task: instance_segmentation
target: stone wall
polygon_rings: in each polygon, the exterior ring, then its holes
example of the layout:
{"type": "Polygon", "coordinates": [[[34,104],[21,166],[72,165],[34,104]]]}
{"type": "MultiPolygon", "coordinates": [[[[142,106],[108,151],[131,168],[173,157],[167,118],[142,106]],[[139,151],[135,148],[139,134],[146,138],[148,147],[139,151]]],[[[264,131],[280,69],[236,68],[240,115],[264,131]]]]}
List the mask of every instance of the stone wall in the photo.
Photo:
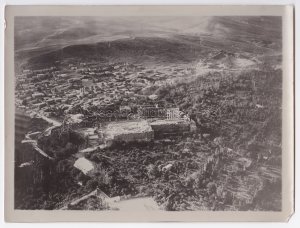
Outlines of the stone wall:
{"type": "Polygon", "coordinates": [[[154,137],[154,132],[152,131],[146,131],[148,132],[138,133],[129,133],[116,135],[114,138],[114,140],[119,141],[129,142],[136,141],[151,141],[154,137]]]}
{"type": "Polygon", "coordinates": [[[152,128],[154,132],[155,136],[159,136],[167,134],[181,134],[185,132],[189,132],[190,130],[190,122],[186,121],[171,121],[165,120],[167,121],[155,121],[150,123],[150,125],[152,128]]]}

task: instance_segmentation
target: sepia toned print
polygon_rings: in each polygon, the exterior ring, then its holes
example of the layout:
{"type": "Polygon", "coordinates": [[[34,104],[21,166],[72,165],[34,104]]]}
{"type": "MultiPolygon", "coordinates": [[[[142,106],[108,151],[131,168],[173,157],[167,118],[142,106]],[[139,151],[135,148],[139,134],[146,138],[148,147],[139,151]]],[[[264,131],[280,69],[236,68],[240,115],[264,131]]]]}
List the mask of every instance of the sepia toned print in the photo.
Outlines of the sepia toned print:
{"type": "Polygon", "coordinates": [[[129,206],[138,200],[146,209],[177,210],[281,210],[281,122],[282,60],[281,17],[153,17],[129,18],[73,17],[15,17],[16,119],[15,180],[15,209],[59,209],[98,210],[123,209],[122,204],[129,206]]]}
{"type": "MultiPolygon", "coordinates": [[[[289,101],[285,90],[287,69],[285,65],[287,55],[285,19],[278,13],[262,15],[240,15],[172,14],[162,16],[160,11],[143,15],[133,12],[131,16],[129,6],[125,14],[83,16],[58,14],[52,15],[16,15],[13,20],[14,98],[14,153],[12,209],[19,213],[29,211],[57,212],[70,215],[75,211],[105,213],[126,213],[131,212],[154,216],[160,213],[169,213],[212,212],[216,213],[247,212],[263,220],[259,213],[267,215],[285,213],[290,209],[290,198],[286,196],[293,188],[286,185],[287,161],[292,155],[288,150],[286,131],[289,127],[284,110],[289,101]]],[[[175,220],[170,217],[164,217],[169,221],[175,220]]]]}

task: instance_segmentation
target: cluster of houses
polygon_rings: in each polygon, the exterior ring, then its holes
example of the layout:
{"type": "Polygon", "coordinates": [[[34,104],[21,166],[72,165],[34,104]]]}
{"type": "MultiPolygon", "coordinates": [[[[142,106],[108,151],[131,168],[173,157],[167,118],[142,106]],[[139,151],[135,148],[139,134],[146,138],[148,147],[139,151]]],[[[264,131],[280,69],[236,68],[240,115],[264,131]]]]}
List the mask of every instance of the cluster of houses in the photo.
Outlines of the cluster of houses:
{"type": "Polygon", "coordinates": [[[81,63],[78,67],[72,66],[66,66],[64,70],[59,70],[55,67],[47,68],[39,70],[30,70],[26,69],[20,74],[16,75],[16,89],[17,107],[25,109],[34,109],[47,115],[55,114],[55,110],[59,108],[64,109],[68,106],[74,106],[80,104],[98,105],[99,104],[112,104],[123,96],[130,96],[134,95],[134,85],[131,85],[131,79],[127,77],[130,73],[134,73],[133,68],[126,65],[121,69],[119,65],[110,67],[111,71],[108,71],[107,67],[85,66],[86,65],[81,63]],[[104,69],[104,72],[99,73],[99,69],[104,69]]]}
{"type": "Polygon", "coordinates": [[[105,63],[91,62],[87,63],[83,62],[71,62],[66,60],[60,63],[59,67],[55,66],[37,70],[24,69],[20,74],[16,75],[16,104],[18,108],[28,110],[33,110],[48,117],[53,117],[60,118],[62,114],[73,113],[72,108],[80,106],[84,109],[88,109],[94,107],[108,106],[120,102],[126,105],[137,102],[142,99],[157,100],[157,94],[148,95],[144,95],[145,91],[153,86],[158,86],[166,82],[167,77],[171,74],[172,78],[181,76],[189,71],[179,67],[169,68],[149,69],[137,64],[135,65],[122,62],[120,63],[105,63]]]}

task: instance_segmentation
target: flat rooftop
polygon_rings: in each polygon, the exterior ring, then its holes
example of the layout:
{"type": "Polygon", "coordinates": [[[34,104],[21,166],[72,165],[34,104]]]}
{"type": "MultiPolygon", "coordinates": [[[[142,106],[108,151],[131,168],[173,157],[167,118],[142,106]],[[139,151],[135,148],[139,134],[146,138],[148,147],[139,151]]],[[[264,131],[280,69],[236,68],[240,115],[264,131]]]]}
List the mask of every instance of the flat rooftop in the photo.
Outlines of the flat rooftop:
{"type": "Polygon", "coordinates": [[[133,121],[124,121],[112,122],[108,124],[107,125],[105,128],[105,133],[107,137],[112,138],[113,138],[113,136],[126,134],[137,133],[141,133],[152,132],[152,129],[148,122],[145,120],[137,120],[133,121]]]}
{"type": "Polygon", "coordinates": [[[88,174],[88,172],[92,171],[94,168],[94,164],[90,161],[87,159],[83,157],[82,157],[80,158],[79,158],[75,161],[74,166],[76,168],[83,172],[84,174],[88,174]]]}

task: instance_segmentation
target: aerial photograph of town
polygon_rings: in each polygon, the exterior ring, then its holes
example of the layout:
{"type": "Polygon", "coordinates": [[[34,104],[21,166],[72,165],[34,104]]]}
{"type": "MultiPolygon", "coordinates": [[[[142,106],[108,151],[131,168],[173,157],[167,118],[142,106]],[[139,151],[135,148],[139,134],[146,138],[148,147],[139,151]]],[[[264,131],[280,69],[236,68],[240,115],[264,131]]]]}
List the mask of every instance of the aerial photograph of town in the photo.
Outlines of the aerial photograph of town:
{"type": "Polygon", "coordinates": [[[282,205],[282,50],[282,26],[281,17],[271,16],[197,16],[175,17],[171,16],[113,17],[80,16],[19,16],[14,19],[15,121],[14,187],[14,208],[22,210],[66,210],[171,211],[281,211],[282,205]]]}

